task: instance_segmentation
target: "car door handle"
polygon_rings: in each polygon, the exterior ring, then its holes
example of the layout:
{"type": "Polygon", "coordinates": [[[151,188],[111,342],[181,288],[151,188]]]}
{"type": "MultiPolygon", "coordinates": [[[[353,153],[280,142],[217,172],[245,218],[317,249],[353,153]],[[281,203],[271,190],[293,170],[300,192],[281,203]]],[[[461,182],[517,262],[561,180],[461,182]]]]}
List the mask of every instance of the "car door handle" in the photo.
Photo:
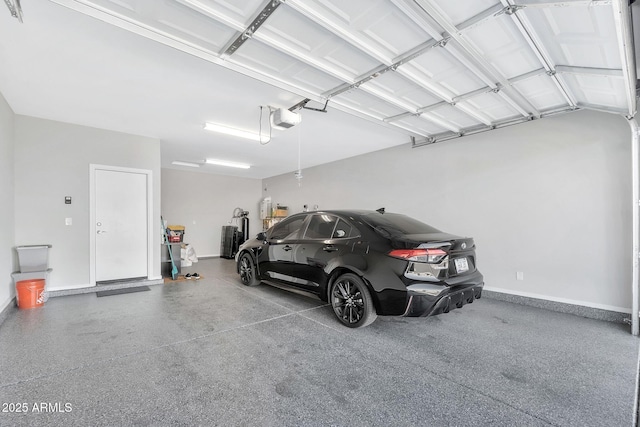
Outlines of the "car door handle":
{"type": "Polygon", "coordinates": [[[324,246],[322,250],[328,252],[333,252],[338,250],[338,248],[332,245],[327,245],[329,246],[324,246]]]}
{"type": "Polygon", "coordinates": [[[286,251],[291,251],[292,249],[292,247],[288,245],[287,245],[283,247],[283,250],[286,251]]]}

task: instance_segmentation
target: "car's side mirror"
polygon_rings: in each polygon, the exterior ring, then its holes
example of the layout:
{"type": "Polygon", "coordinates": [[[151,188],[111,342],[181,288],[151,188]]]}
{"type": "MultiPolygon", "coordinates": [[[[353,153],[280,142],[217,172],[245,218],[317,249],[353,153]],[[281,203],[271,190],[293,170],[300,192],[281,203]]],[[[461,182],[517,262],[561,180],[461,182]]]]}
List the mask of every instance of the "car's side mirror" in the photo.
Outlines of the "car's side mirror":
{"type": "Polygon", "coordinates": [[[262,232],[261,232],[257,234],[256,239],[260,241],[265,242],[267,241],[266,233],[262,232]]]}

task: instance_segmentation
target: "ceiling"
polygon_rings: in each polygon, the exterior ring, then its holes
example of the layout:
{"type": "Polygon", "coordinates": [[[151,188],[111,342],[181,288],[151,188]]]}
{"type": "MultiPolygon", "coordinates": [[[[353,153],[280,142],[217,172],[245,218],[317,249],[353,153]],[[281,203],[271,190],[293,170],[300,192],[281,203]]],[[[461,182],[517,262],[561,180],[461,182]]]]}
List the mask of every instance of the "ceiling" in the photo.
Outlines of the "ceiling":
{"type": "Polygon", "coordinates": [[[636,110],[636,71],[630,8],[624,0],[242,0],[59,0],[22,2],[21,19],[16,0],[5,0],[9,7],[0,12],[0,90],[15,113],[157,138],[161,140],[163,167],[256,178],[263,178],[411,142],[418,146],[581,109],[591,109],[634,117],[636,110]],[[273,129],[267,144],[204,131],[206,121],[247,130],[269,132],[269,111],[277,108],[290,109],[300,114],[303,122],[287,130],[273,129]],[[171,165],[174,160],[201,164],[207,157],[251,164],[250,170],[211,165],[194,168],[171,165]]]}

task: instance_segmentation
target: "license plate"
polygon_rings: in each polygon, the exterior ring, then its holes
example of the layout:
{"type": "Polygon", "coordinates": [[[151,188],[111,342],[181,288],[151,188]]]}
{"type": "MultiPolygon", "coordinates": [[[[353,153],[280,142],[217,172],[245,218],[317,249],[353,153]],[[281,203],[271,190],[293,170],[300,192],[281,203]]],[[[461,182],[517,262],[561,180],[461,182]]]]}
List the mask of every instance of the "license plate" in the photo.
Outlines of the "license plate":
{"type": "Polygon", "coordinates": [[[454,260],[456,271],[458,273],[460,273],[468,271],[469,269],[467,258],[459,258],[454,260]]]}

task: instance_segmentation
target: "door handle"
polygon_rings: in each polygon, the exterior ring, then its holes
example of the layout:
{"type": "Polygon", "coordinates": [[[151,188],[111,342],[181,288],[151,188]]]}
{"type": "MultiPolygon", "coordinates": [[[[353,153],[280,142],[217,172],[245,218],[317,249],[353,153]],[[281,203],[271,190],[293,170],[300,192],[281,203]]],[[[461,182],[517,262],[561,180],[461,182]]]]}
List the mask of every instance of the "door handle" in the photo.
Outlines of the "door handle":
{"type": "Polygon", "coordinates": [[[103,230],[99,230],[98,229],[97,234],[101,234],[106,233],[108,232],[103,230]]]}
{"type": "Polygon", "coordinates": [[[286,251],[291,251],[292,249],[292,247],[288,245],[287,245],[283,247],[283,250],[286,251]]]}
{"type": "Polygon", "coordinates": [[[332,245],[327,245],[329,246],[324,246],[322,250],[326,252],[333,252],[338,250],[338,248],[332,245]]]}

